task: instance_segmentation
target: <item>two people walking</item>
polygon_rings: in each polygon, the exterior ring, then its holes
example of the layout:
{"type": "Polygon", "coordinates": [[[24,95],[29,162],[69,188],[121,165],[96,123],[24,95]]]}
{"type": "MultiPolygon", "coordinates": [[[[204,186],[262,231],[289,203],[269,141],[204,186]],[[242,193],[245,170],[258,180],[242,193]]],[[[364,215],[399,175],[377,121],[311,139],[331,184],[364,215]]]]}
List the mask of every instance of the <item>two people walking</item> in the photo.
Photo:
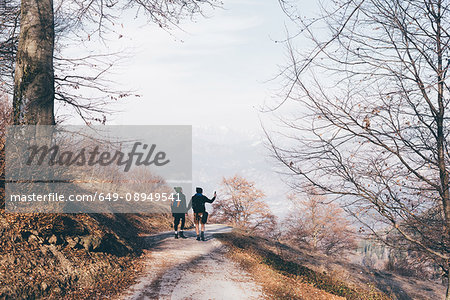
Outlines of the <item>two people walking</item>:
{"type": "Polygon", "coordinates": [[[198,242],[199,240],[205,241],[204,233],[205,231],[205,224],[207,223],[208,213],[206,212],[205,203],[213,203],[216,198],[216,192],[214,192],[214,196],[210,199],[203,195],[203,189],[199,187],[196,188],[196,194],[192,196],[191,200],[188,206],[186,206],[186,198],[182,191],[182,187],[174,187],[177,195],[174,200],[171,207],[174,220],[174,226],[175,238],[178,239],[178,235],[179,237],[186,238],[183,233],[185,224],[185,218],[188,212],[192,207],[194,214],[194,221],[197,238],[198,242]],[[178,226],[181,220],[181,226],[179,234],[178,232],[178,226]]]}

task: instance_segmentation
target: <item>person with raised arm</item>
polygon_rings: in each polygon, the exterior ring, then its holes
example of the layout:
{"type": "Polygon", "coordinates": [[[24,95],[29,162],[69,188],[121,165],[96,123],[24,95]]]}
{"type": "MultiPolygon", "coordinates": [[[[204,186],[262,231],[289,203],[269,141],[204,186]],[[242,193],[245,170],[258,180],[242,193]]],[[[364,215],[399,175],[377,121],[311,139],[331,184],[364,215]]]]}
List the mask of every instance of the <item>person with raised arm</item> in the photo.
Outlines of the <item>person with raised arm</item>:
{"type": "Polygon", "coordinates": [[[203,189],[197,186],[196,190],[196,194],[192,196],[191,203],[194,214],[194,220],[195,228],[197,236],[197,241],[205,241],[204,233],[205,229],[205,225],[207,221],[208,215],[205,208],[205,203],[213,203],[216,198],[216,193],[215,191],[212,200],[203,195],[203,189]],[[201,234],[200,232],[200,223],[201,225],[201,234]]]}

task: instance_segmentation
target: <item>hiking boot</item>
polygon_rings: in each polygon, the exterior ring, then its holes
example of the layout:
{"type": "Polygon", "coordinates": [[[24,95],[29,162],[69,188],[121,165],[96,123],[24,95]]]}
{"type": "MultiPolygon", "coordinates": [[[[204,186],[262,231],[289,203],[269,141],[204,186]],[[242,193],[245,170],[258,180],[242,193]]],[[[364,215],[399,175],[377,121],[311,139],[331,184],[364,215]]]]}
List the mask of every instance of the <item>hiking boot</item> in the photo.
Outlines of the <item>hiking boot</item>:
{"type": "Polygon", "coordinates": [[[179,234],[175,233],[175,239],[178,239],[178,235],[179,234]]]}
{"type": "Polygon", "coordinates": [[[204,232],[201,232],[201,240],[204,241],[205,241],[204,232]]]}
{"type": "Polygon", "coordinates": [[[200,241],[200,236],[198,234],[196,240],[199,241],[200,241]]]}
{"type": "Polygon", "coordinates": [[[187,238],[182,231],[181,233],[180,231],[179,235],[181,238],[186,239],[187,238]]]}

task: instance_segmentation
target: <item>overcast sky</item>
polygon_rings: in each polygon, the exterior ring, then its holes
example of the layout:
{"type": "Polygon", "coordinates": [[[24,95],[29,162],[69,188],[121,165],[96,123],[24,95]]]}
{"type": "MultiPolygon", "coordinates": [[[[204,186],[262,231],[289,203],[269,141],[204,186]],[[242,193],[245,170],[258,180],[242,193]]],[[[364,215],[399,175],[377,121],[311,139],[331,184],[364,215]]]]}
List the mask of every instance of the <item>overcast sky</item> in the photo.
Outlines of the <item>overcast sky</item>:
{"type": "MultiPolygon", "coordinates": [[[[106,44],[96,39],[85,39],[86,51],[93,53],[125,52],[130,54],[115,71],[115,75],[111,77],[119,85],[114,89],[133,90],[142,97],[122,99],[113,108],[121,111],[108,119],[108,124],[116,125],[186,124],[196,126],[226,127],[232,129],[260,131],[260,118],[267,116],[259,112],[264,103],[276,103],[275,92],[281,85],[272,80],[279,72],[279,67],[287,64],[285,44],[281,42],[286,38],[286,30],[295,31],[295,27],[282,10],[277,0],[225,0],[222,8],[212,8],[205,6],[204,12],[208,17],[196,16],[194,21],[183,20],[179,29],[175,28],[166,31],[153,24],[148,24],[145,17],[138,18],[131,12],[126,13],[113,28],[114,32],[108,35],[106,44]]],[[[314,13],[317,4],[309,1],[297,1],[302,15],[314,13]]],[[[84,50],[76,44],[67,48],[64,55],[68,57],[81,57],[84,50]]],[[[81,120],[71,119],[69,123],[81,123],[81,120]]]]}
{"type": "MultiPolygon", "coordinates": [[[[276,41],[286,39],[286,29],[293,26],[282,11],[277,0],[224,0],[224,8],[206,9],[207,18],[197,17],[194,23],[186,19],[180,26],[183,30],[177,29],[167,32],[154,25],[149,27],[143,19],[136,19],[131,15],[125,18],[107,44],[87,46],[97,51],[106,46],[112,51],[123,49],[132,54],[117,71],[113,79],[120,84],[120,88],[134,90],[142,97],[123,101],[116,108],[122,111],[109,119],[108,124],[117,125],[167,125],[176,124],[193,125],[195,158],[193,168],[194,187],[198,185],[217,190],[222,176],[243,175],[256,182],[256,186],[264,190],[273,209],[279,213],[286,208],[284,195],[288,190],[276,173],[268,157],[269,153],[264,149],[260,118],[267,118],[258,111],[266,102],[274,103],[275,90],[279,87],[279,83],[270,80],[278,74],[279,66],[287,63],[285,45],[276,41]],[[208,156],[206,147],[218,149],[213,156],[208,156]],[[241,157],[240,144],[251,150],[241,157]],[[235,165],[230,170],[223,167],[227,165],[235,165]],[[232,138],[239,140],[238,144],[231,142],[232,138]],[[202,145],[196,145],[196,141],[201,141],[202,145]],[[224,137],[216,139],[215,135],[224,137]]],[[[298,1],[303,13],[313,9],[311,3],[298,1]]],[[[80,50],[72,48],[75,53],[80,50]]]]}
{"type": "Polygon", "coordinates": [[[285,53],[283,44],[274,42],[286,37],[285,26],[290,24],[275,0],[233,0],[225,2],[223,9],[207,10],[208,18],[204,19],[199,17],[196,22],[186,21],[181,25],[184,31],[174,29],[170,34],[155,27],[139,26],[138,22],[125,24],[124,37],[119,42],[133,45],[135,54],[121,70],[120,81],[124,86],[137,90],[142,96],[139,100],[128,100],[120,107],[123,112],[115,117],[113,123],[118,124],[184,124],[226,127],[237,129],[259,130],[258,108],[274,94],[272,89],[276,87],[275,83],[268,81],[277,74],[279,64],[285,64],[285,53]]]}

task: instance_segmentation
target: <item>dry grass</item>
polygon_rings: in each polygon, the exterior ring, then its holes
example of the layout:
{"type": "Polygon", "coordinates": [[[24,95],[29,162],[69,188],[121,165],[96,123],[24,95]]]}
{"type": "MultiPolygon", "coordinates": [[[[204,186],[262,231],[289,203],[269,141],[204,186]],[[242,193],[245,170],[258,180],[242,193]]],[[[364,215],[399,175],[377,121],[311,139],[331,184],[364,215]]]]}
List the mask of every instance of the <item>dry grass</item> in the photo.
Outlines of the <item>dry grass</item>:
{"type": "Polygon", "coordinates": [[[6,213],[4,207],[4,138],[5,128],[10,122],[11,111],[5,99],[1,98],[0,103],[0,299],[97,299],[116,294],[133,283],[136,275],[143,267],[138,258],[144,244],[139,237],[141,233],[151,233],[171,228],[171,215],[119,214],[14,214],[6,213]],[[89,247],[89,240],[98,242],[96,246],[89,247]]]}
{"type": "Polygon", "coordinates": [[[226,244],[229,249],[228,256],[237,261],[260,282],[264,289],[265,294],[274,299],[355,299],[372,300],[379,299],[392,299],[369,285],[362,287],[349,285],[337,277],[317,271],[313,270],[298,263],[285,258],[276,252],[273,243],[265,239],[256,237],[251,237],[242,233],[234,231],[232,233],[220,234],[216,237],[226,244]]]}
{"type": "Polygon", "coordinates": [[[170,225],[169,216],[120,214],[116,215],[92,214],[75,214],[71,215],[57,214],[8,214],[0,210],[0,299],[34,299],[38,298],[61,299],[93,299],[116,294],[132,284],[142,267],[138,258],[144,245],[139,236],[143,229],[136,225],[147,226],[144,232],[153,232],[168,229],[170,225]],[[95,250],[87,250],[80,244],[74,245],[69,242],[87,237],[96,238],[103,243],[95,250]],[[53,236],[57,236],[60,242],[54,243],[49,239],[53,236]]]}

